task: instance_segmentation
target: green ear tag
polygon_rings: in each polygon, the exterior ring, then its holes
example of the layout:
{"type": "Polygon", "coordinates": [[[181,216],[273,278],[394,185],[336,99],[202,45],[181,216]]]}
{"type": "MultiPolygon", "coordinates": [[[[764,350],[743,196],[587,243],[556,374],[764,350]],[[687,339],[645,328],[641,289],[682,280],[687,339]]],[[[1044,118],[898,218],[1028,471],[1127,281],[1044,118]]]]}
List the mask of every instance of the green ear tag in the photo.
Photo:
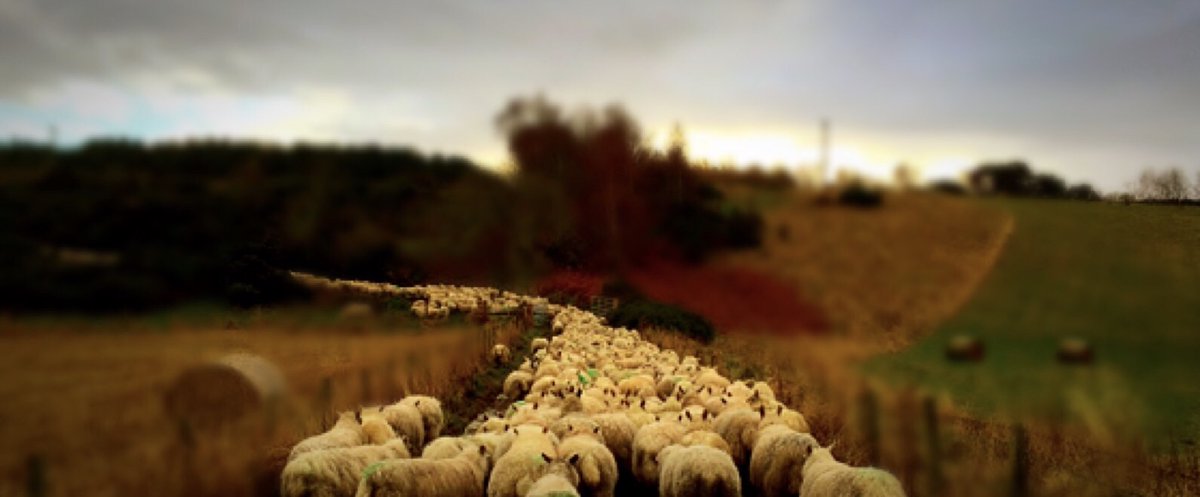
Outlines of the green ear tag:
{"type": "Polygon", "coordinates": [[[585,374],[578,374],[578,378],[581,384],[586,385],[589,383],[589,377],[584,375],[585,374]]]}
{"type": "Polygon", "coordinates": [[[597,378],[599,376],[599,372],[595,369],[594,368],[590,368],[587,370],[587,374],[593,379],[597,378]]]}
{"type": "Polygon", "coordinates": [[[367,480],[376,473],[383,466],[386,461],[378,461],[366,467],[363,472],[362,479],[367,480]]]}

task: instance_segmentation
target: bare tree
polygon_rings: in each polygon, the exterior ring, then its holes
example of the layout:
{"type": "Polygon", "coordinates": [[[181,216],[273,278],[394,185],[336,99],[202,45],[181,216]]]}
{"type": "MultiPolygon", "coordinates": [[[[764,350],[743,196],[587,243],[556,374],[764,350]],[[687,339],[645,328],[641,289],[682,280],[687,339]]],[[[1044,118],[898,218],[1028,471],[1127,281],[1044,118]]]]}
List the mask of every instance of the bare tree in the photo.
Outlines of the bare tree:
{"type": "Polygon", "coordinates": [[[1135,195],[1142,200],[1151,200],[1179,202],[1188,198],[1191,188],[1187,178],[1179,168],[1171,168],[1161,172],[1151,169],[1144,170],[1139,177],[1135,191],[1135,195]]]}

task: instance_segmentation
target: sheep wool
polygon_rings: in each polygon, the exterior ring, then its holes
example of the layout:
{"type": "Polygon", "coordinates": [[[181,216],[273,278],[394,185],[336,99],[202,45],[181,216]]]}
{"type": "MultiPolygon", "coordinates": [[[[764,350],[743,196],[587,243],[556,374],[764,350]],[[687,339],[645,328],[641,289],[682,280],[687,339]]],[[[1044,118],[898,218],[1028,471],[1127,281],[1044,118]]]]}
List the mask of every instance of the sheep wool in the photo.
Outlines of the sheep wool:
{"type": "Polygon", "coordinates": [[[326,432],[305,439],[295,445],[289,455],[288,460],[290,461],[305,453],[315,451],[336,448],[352,447],[366,443],[366,437],[359,422],[356,418],[356,414],[352,412],[345,412],[340,414],[338,419],[334,426],[326,432]]]}
{"type": "Polygon", "coordinates": [[[905,493],[901,484],[894,476],[887,472],[876,468],[858,468],[849,466],[834,459],[828,448],[815,448],[803,466],[803,481],[800,494],[806,497],[834,497],[844,495],[852,495],[864,497],[904,497],[905,493]]]}
{"type": "Polygon", "coordinates": [[[396,439],[383,445],[367,445],[354,447],[330,449],[302,454],[287,464],[281,474],[281,496],[286,497],[331,497],[352,495],[357,487],[361,473],[369,464],[388,459],[407,459],[409,454],[403,440],[396,439]]]}
{"type": "Polygon", "coordinates": [[[729,444],[731,456],[739,467],[746,467],[749,461],[751,452],[758,436],[759,431],[758,427],[761,419],[758,413],[746,408],[735,408],[726,410],[717,416],[714,426],[715,431],[729,444]]]}
{"type": "Polygon", "coordinates": [[[355,497],[475,497],[483,494],[490,463],[486,447],[479,446],[466,449],[456,457],[447,459],[406,459],[386,461],[368,466],[362,473],[355,497]]]}
{"type": "Polygon", "coordinates": [[[433,397],[421,395],[409,395],[399,402],[405,405],[410,405],[415,408],[420,412],[423,422],[424,436],[423,440],[431,440],[439,437],[444,426],[444,417],[440,401],[433,397]]]}
{"type": "Polygon", "coordinates": [[[685,428],[677,423],[669,421],[658,421],[644,426],[638,430],[634,438],[633,447],[633,472],[635,479],[645,486],[652,488],[657,487],[659,482],[659,452],[666,447],[679,441],[686,433],[685,428]]]}
{"type": "Polygon", "coordinates": [[[579,474],[579,483],[578,487],[583,497],[613,497],[619,473],[616,461],[611,451],[597,439],[588,435],[576,435],[565,439],[559,446],[559,452],[562,458],[569,460],[579,474]]]}
{"type": "Polygon", "coordinates": [[[533,377],[531,373],[518,370],[511,373],[507,376],[503,384],[503,393],[507,399],[514,400],[522,398],[529,392],[533,377]]]}
{"type": "Polygon", "coordinates": [[[672,445],[663,449],[660,455],[661,465],[661,474],[658,487],[660,497],[683,497],[699,495],[722,497],[741,497],[741,483],[738,471],[728,454],[712,447],[701,445],[687,447],[672,445]]]}
{"type": "Polygon", "coordinates": [[[367,443],[377,445],[383,444],[397,437],[396,433],[385,417],[382,414],[380,406],[379,407],[365,408],[361,411],[362,426],[362,430],[366,438],[367,443]]]}
{"type": "Polygon", "coordinates": [[[591,419],[600,427],[604,442],[612,453],[623,473],[628,474],[632,469],[632,444],[638,428],[628,416],[622,413],[607,413],[607,414],[592,415],[591,419]]]}
{"type": "Polygon", "coordinates": [[[382,408],[382,415],[392,427],[395,433],[408,441],[410,453],[419,453],[427,440],[422,416],[419,410],[411,405],[401,403],[397,403],[382,408]]]}
{"type": "Polygon", "coordinates": [[[763,497],[790,497],[798,494],[804,476],[797,468],[803,468],[808,457],[818,445],[817,441],[809,434],[797,432],[783,425],[771,425],[762,430],[756,443],[753,448],[749,468],[749,483],[758,489],[763,497]]]}
{"type": "Polygon", "coordinates": [[[439,437],[425,446],[420,457],[426,459],[446,459],[456,457],[466,448],[471,445],[470,441],[462,437],[439,437]]]}
{"type": "Polygon", "coordinates": [[[801,433],[809,433],[810,429],[804,417],[800,412],[787,408],[781,403],[772,408],[760,407],[760,413],[762,420],[760,423],[760,429],[764,428],[771,425],[781,424],[801,433]]]}
{"type": "Polygon", "coordinates": [[[491,351],[492,362],[497,365],[506,364],[511,358],[511,351],[505,344],[496,344],[491,351]]]}
{"type": "Polygon", "coordinates": [[[547,427],[532,425],[522,425],[511,429],[515,437],[507,452],[497,460],[487,486],[487,497],[518,497],[524,494],[521,487],[528,488],[547,464],[552,461],[557,453],[557,442],[547,427]]]}
{"type": "Polygon", "coordinates": [[[687,446],[704,445],[720,450],[728,454],[732,453],[730,446],[720,435],[715,432],[707,430],[694,430],[689,432],[680,440],[679,445],[687,446]]]}
{"type": "Polygon", "coordinates": [[[554,474],[549,474],[537,480],[529,490],[525,497],[580,497],[580,494],[570,481],[560,475],[554,474]]]}

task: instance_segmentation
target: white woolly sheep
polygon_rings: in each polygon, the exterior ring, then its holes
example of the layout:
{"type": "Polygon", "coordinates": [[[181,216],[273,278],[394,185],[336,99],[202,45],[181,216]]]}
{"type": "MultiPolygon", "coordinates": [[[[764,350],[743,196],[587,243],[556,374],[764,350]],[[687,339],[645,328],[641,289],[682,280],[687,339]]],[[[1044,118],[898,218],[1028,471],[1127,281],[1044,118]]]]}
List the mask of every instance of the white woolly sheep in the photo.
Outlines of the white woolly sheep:
{"type": "Polygon", "coordinates": [[[654,488],[658,486],[659,468],[659,452],[669,445],[674,444],[686,434],[686,429],[677,423],[668,421],[658,421],[647,425],[640,428],[634,437],[632,459],[633,473],[636,480],[646,487],[654,488]]]}
{"type": "Polygon", "coordinates": [[[397,437],[396,433],[385,417],[382,415],[380,407],[369,407],[361,410],[360,415],[362,429],[367,443],[377,445],[383,444],[397,437]]]}
{"type": "Polygon", "coordinates": [[[410,455],[403,440],[396,439],[383,445],[369,445],[353,447],[329,449],[305,453],[287,463],[281,474],[281,496],[286,497],[332,497],[352,495],[357,487],[361,473],[369,464],[388,459],[407,459],[410,455]]]}
{"type": "Polygon", "coordinates": [[[473,443],[462,437],[448,437],[442,436],[432,441],[425,446],[420,457],[426,459],[444,459],[458,456],[467,447],[473,443]]]}
{"type": "Polygon", "coordinates": [[[749,461],[752,450],[758,436],[760,419],[760,414],[745,408],[734,408],[725,411],[718,415],[714,424],[714,429],[728,443],[731,450],[731,456],[739,467],[745,468],[749,461]]]}
{"type": "Polygon", "coordinates": [[[701,445],[687,447],[672,445],[663,449],[660,455],[661,471],[658,488],[660,497],[684,497],[700,495],[719,497],[741,497],[741,482],[737,468],[728,454],[712,447],[701,445]]]}
{"type": "Polygon", "coordinates": [[[508,363],[511,358],[511,351],[505,344],[497,344],[492,348],[491,355],[492,362],[496,365],[500,365],[508,363]]]}
{"type": "Polygon", "coordinates": [[[444,417],[440,401],[434,397],[422,395],[410,395],[400,401],[401,404],[410,405],[414,407],[420,412],[423,422],[424,436],[424,440],[431,440],[439,437],[444,426],[444,417]]]}
{"type": "Polygon", "coordinates": [[[561,458],[570,462],[578,472],[579,478],[578,488],[583,497],[613,497],[619,474],[617,464],[612,452],[595,437],[587,434],[579,434],[564,439],[558,448],[561,458]]]}
{"type": "Polygon", "coordinates": [[[875,468],[855,468],[835,460],[828,448],[816,448],[807,459],[803,468],[803,481],[800,494],[806,497],[834,497],[844,495],[853,495],[865,497],[904,497],[905,493],[901,484],[891,473],[875,468]]]}
{"type": "Polygon", "coordinates": [[[510,400],[516,400],[522,398],[529,392],[533,377],[531,373],[518,370],[510,373],[506,378],[503,384],[503,392],[506,398],[510,400]]]}
{"type": "Polygon", "coordinates": [[[397,403],[382,408],[382,415],[392,427],[397,435],[407,440],[410,453],[419,453],[427,440],[422,416],[419,410],[411,405],[401,403],[397,403]]]}
{"type": "Polygon", "coordinates": [[[345,412],[340,414],[336,424],[326,432],[305,439],[296,444],[290,452],[288,459],[290,461],[305,453],[320,450],[358,446],[366,443],[366,438],[355,412],[345,412]]]}
{"type": "Polygon", "coordinates": [[[797,469],[803,467],[809,455],[818,445],[817,441],[809,434],[797,432],[783,425],[771,425],[761,430],[752,451],[749,467],[749,476],[750,484],[757,488],[763,497],[788,497],[797,495],[800,490],[803,475],[797,469]]]}
{"type": "Polygon", "coordinates": [[[485,446],[469,447],[453,459],[405,459],[385,461],[368,466],[362,473],[355,497],[462,497],[483,495],[485,482],[490,468],[490,459],[485,446]]]}
{"type": "Polygon", "coordinates": [[[732,453],[731,447],[720,435],[715,432],[707,430],[693,430],[684,435],[679,441],[679,445],[686,446],[705,445],[722,451],[728,454],[732,453]]]}
{"type": "Polygon", "coordinates": [[[557,474],[547,474],[536,481],[530,488],[525,497],[580,497],[580,493],[570,481],[562,476],[557,474]]]}
{"type": "Polygon", "coordinates": [[[803,415],[799,412],[788,408],[781,403],[775,405],[774,408],[760,407],[759,413],[762,418],[759,428],[762,429],[771,425],[781,424],[801,433],[809,433],[810,429],[803,415]]]}

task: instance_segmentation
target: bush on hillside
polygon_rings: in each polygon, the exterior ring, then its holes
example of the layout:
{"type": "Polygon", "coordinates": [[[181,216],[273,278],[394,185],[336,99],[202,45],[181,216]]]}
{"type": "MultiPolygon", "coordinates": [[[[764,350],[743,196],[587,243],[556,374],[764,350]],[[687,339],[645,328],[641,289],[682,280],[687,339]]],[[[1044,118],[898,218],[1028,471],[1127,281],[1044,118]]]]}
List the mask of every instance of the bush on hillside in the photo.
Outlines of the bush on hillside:
{"type": "Polygon", "coordinates": [[[871,188],[861,183],[854,183],[843,190],[839,195],[838,200],[840,204],[855,207],[871,208],[878,207],[882,204],[882,193],[877,189],[871,188]]]}
{"type": "Polygon", "coordinates": [[[638,300],[624,303],[609,317],[610,326],[642,329],[649,328],[660,328],[674,331],[705,343],[710,343],[715,337],[715,330],[712,324],[702,316],[674,306],[648,300],[638,300]]]}

